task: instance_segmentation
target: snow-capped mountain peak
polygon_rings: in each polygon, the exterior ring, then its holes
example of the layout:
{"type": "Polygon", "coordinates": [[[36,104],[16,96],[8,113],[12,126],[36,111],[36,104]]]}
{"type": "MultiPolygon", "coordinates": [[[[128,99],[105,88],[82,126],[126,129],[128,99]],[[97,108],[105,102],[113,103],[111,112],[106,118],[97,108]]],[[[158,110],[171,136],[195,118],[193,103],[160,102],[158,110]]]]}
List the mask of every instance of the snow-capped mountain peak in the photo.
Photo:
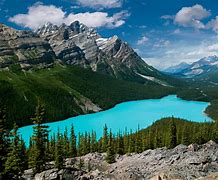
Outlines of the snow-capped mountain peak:
{"type": "Polygon", "coordinates": [[[206,73],[210,73],[218,70],[218,56],[214,55],[215,56],[210,56],[202,58],[199,60],[193,63],[184,69],[179,69],[180,66],[179,65],[174,67],[174,72],[171,73],[174,74],[183,76],[188,77],[193,77],[201,75],[206,73]]]}

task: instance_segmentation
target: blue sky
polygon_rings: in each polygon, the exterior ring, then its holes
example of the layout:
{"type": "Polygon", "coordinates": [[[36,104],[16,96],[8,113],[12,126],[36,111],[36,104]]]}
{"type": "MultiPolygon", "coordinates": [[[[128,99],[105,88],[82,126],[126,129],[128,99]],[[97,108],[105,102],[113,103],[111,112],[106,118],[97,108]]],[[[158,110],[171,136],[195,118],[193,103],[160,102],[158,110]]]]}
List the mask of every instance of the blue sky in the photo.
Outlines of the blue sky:
{"type": "Polygon", "coordinates": [[[162,69],[168,66],[177,64],[184,61],[189,63],[197,60],[203,57],[213,55],[217,55],[218,51],[218,3],[213,0],[124,0],[44,0],[40,1],[30,0],[0,0],[0,16],[1,22],[18,29],[34,29],[48,21],[57,24],[66,23],[68,24],[74,20],[78,20],[89,26],[95,27],[103,37],[108,37],[116,34],[123,40],[128,42],[146,62],[160,69],[162,69]]]}

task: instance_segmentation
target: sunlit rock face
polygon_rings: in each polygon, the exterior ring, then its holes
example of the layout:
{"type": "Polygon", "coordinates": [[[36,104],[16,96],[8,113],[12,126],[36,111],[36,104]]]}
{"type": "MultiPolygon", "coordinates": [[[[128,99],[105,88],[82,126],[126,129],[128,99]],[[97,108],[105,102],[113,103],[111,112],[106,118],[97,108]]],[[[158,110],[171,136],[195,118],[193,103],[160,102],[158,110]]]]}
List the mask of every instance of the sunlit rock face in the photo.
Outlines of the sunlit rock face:
{"type": "Polygon", "coordinates": [[[123,41],[116,36],[108,38],[104,38],[99,35],[95,29],[86,26],[77,21],[76,21],[69,25],[63,24],[58,26],[48,23],[39,28],[36,33],[49,42],[53,50],[58,58],[69,64],[77,65],[84,68],[89,68],[93,70],[104,74],[108,74],[114,77],[121,79],[138,79],[138,81],[146,81],[138,73],[146,75],[156,76],[160,76],[157,71],[153,68],[147,65],[127,43],[123,41]]]}
{"type": "Polygon", "coordinates": [[[43,65],[45,66],[52,63],[55,57],[55,55],[48,42],[43,39],[36,34],[30,31],[21,31],[15,30],[2,24],[0,24],[0,67],[3,68],[8,66],[12,64],[18,64],[22,66],[20,67],[27,68],[37,65],[43,65]]]}

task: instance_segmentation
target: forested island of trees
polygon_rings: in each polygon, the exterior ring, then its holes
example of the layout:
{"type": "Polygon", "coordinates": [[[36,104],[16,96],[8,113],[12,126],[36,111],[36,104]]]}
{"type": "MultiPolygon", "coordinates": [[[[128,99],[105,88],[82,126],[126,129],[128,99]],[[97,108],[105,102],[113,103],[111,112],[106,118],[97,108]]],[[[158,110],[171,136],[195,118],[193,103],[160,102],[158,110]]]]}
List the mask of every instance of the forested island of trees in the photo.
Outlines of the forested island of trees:
{"type": "MultiPolygon", "coordinates": [[[[35,116],[32,120],[35,125],[33,128],[34,132],[31,138],[29,147],[26,147],[21,135],[18,132],[18,127],[15,123],[12,131],[7,130],[5,124],[7,118],[5,114],[5,108],[0,108],[0,179],[19,179],[25,170],[29,168],[33,169],[35,173],[42,172],[45,168],[46,163],[54,160],[56,168],[60,169],[64,168],[64,159],[78,157],[91,153],[97,152],[102,153],[106,153],[105,161],[109,163],[114,163],[116,160],[116,155],[121,154],[140,153],[148,149],[153,149],[163,147],[173,148],[179,144],[189,145],[189,144],[194,143],[203,144],[210,140],[218,142],[218,122],[210,123],[195,123],[184,120],[171,117],[162,119],[156,122],[148,128],[131,132],[120,132],[114,135],[107,125],[103,128],[103,136],[98,140],[94,131],[90,133],[88,132],[77,135],[75,134],[73,124],[71,128],[70,137],[68,135],[67,129],[63,134],[59,132],[50,137],[49,136],[48,126],[43,125],[45,112],[43,105],[39,103],[36,109],[35,116]]],[[[80,159],[79,168],[85,165],[80,159]]],[[[90,168],[91,164],[86,165],[90,168]]]]}

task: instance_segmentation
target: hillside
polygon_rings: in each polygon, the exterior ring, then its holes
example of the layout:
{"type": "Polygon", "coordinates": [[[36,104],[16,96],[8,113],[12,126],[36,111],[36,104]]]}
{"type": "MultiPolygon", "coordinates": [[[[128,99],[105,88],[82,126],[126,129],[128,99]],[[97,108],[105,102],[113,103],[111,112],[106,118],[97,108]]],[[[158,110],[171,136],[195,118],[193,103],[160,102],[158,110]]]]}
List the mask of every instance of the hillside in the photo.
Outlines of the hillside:
{"type": "Polygon", "coordinates": [[[45,70],[46,69],[27,71],[22,71],[16,66],[12,66],[8,72],[8,70],[0,71],[0,100],[1,104],[6,106],[10,126],[15,121],[20,126],[33,123],[30,118],[33,117],[37,103],[37,99],[40,99],[45,105],[46,113],[46,119],[49,121],[61,120],[75,115],[99,111],[105,109],[112,107],[116,104],[124,101],[148,98],[158,98],[173,92],[173,88],[162,87],[160,92],[160,86],[149,83],[145,85],[119,80],[77,67],[57,64],[53,67],[45,70]]]}
{"type": "Polygon", "coordinates": [[[95,30],[84,25],[76,21],[68,26],[64,24],[60,26],[49,24],[43,26],[35,32],[14,29],[0,23],[0,98],[1,106],[5,106],[10,127],[14,121],[20,126],[31,124],[31,118],[34,114],[35,109],[38,99],[44,103],[46,110],[46,117],[47,121],[54,121],[63,119],[81,114],[100,111],[111,107],[118,103],[129,100],[149,98],[158,98],[176,91],[173,86],[182,84],[180,81],[163,74],[145,63],[129,45],[116,36],[106,39],[102,38],[95,30]]]}

